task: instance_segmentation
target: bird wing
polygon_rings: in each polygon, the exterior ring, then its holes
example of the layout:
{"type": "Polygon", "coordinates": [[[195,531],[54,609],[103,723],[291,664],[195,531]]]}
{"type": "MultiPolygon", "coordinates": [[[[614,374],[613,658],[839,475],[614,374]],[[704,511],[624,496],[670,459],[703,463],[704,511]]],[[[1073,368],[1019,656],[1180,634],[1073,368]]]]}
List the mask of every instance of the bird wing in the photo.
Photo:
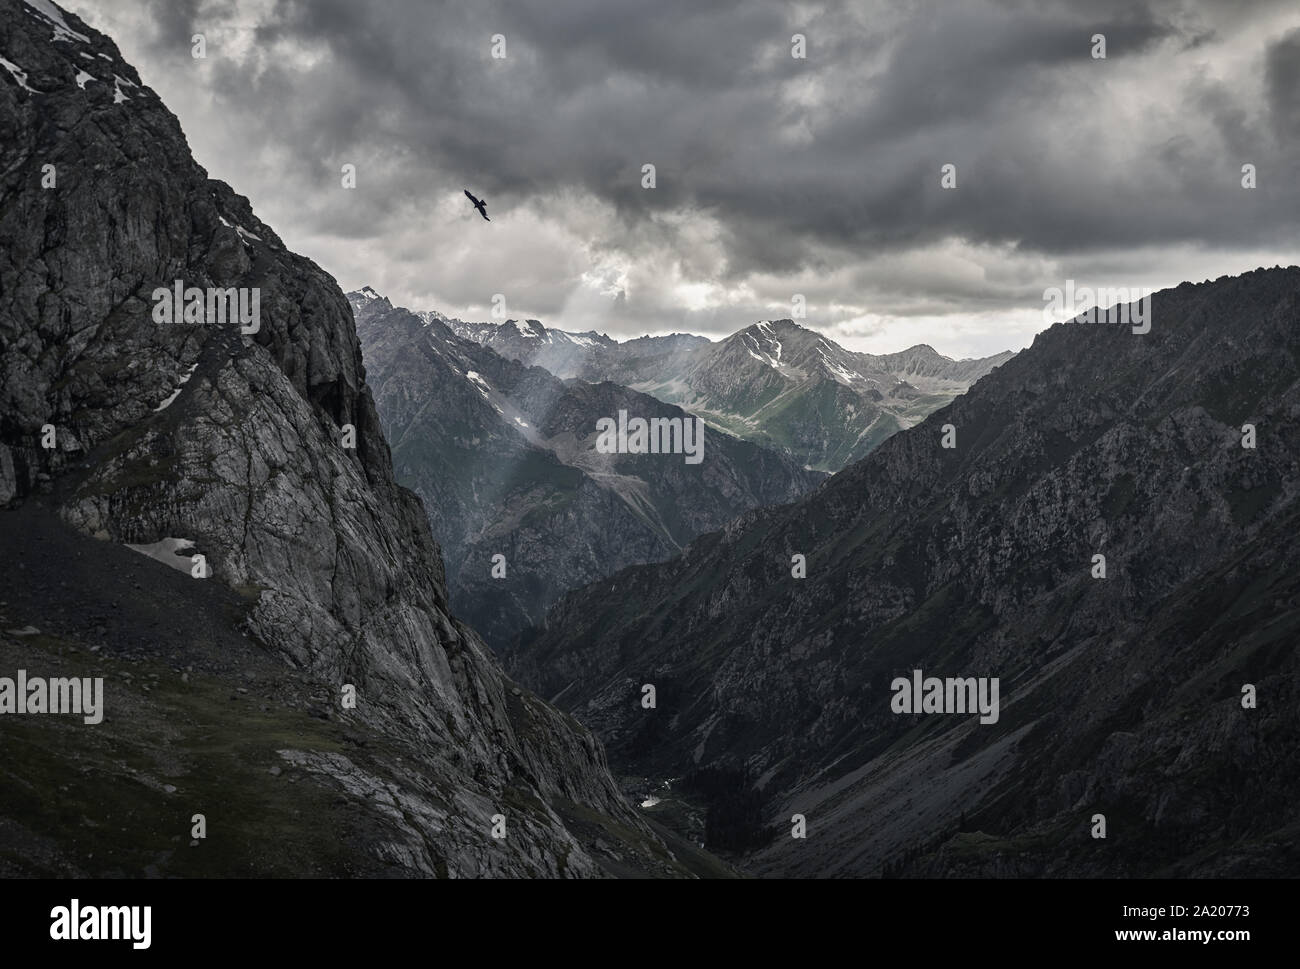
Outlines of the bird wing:
{"type": "Polygon", "coordinates": [[[468,190],[464,190],[464,194],[474,203],[476,207],[482,204],[479,199],[472,195],[468,190]]]}

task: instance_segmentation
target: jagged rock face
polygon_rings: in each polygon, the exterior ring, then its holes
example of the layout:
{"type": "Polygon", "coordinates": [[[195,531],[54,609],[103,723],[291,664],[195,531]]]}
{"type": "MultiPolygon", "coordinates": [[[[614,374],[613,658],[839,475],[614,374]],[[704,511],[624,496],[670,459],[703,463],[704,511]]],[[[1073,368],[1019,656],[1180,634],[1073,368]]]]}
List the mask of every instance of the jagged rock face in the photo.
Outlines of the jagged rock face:
{"type": "MultiPolygon", "coordinates": [[[[597,875],[598,863],[570,833],[550,805],[564,798],[643,832],[615,788],[596,742],[568,718],[528,696],[516,697],[478,635],[449,616],[441,560],[418,498],[394,484],[390,456],[365,379],[350,308],[330,276],[286,247],[241,198],[194,163],[177,121],[104,36],[47,4],[0,0],[0,53],[26,75],[0,74],[0,339],[0,498],[11,506],[32,500],[54,504],[67,522],[108,542],[146,544],[171,536],[192,540],[217,581],[237,591],[247,602],[245,630],[272,651],[338,690],[344,682],[357,686],[359,716],[423,750],[420,781],[390,764],[400,813],[393,842],[381,848],[385,863],[404,873],[597,875]],[[154,322],[152,292],[179,279],[185,286],[259,289],[260,329],[246,337],[232,321],[154,322]],[[504,841],[489,837],[492,813],[516,820],[504,841]],[[57,447],[42,447],[43,426],[55,427],[57,447]],[[41,185],[51,165],[54,186],[41,185]]],[[[302,755],[354,797],[375,786],[342,756],[302,755]]]]}
{"type": "Polygon", "coordinates": [[[692,466],[680,454],[601,454],[595,449],[598,421],[626,411],[632,417],[686,419],[682,410],[612,383],[562,382],[544,370],[506,359],[489,347],[458,338],[442,319],[393,308],[386,299],[359,291],[351,295],[371,383],[389,439],[399,480],[422,497],[447,559],[452,606],[493,644],[503,644],[544,616],[546,609],[563,593],[634,564],[664,560],[697,536],[754,507],[791,501],[815,487],[825,476],[803,470],[783,455],[706,429],[702,462],[692,466]],[[493,576],[493,556],[504,556],[504,575],[493,576]]]}
{"type": "Polygon", "coordinates": [[[1055,325],[967,393],[789,508],[751,512],[666,564],[631,569],[565,598],[548,616],[548,629],[507,661],[516,675],[599,729],[621,767],[668,777],[728,778],[733,798],[713,797],[715,842],[750,850],[757,871],[795,874],[901,873],[1016,875],[1282,874],[1295,869],[1292,805],[1300,789],[1297,653],[1300,537],[1300,269],[1289,267],[1168,290],[1153,296],[1151,332],[1081,321],[1055,325]],[[891,683],[917,669],[938,677],[999,677],[1002,707],[996,724],[965,716],[894,714],[891,683]],[[643,683],[658,684],[658,710],[644,711],[635,700],[643,683]],[[791,812],[808,814],[808,840],[789,838],[791,812]],[[1090,838],[1093,813],[1109,816],[1108,842],[1090,838]],[[1268,700],[1244,710],[1241,689],[1249,682],[1268,700]],[[807,579],[792,578],[794,554],[807,555],[807,579]],[[1246,423],[1257,428],[1258,447],[1242,447],[1246,423]],[[1097,553],[1106,556],[1106,578],[1093,578],[1097,553]],[[955,428],[956,448],[943,448],[944,425],[955,428]]]}

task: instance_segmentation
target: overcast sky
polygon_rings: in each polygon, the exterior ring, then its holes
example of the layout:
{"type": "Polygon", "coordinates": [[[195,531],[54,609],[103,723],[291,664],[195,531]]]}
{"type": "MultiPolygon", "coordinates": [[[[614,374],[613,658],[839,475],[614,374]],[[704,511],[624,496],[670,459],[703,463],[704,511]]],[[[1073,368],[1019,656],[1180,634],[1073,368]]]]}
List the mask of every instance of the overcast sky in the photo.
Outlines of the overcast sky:
{"type": "Polygon", "coordinates": [[[1300,173],[1300,3],[1180,0],[779,3],[766,0],[543,0],[446,5],[425,0],[64,0],[85,21],[105,31],[180,119],[198,162],[244,195],[290,247],[316,260],[348,290],[369,284],[399,304],[472,320],[489,319],[493,294],[504,294],[509,315],[614,337],[687,330],[717,338],[760,319],[790,316],[793,294],[806,296],[808,324],[852,349],[883,353],[923,342],[958,358],[1024,347],[1043,326],[1044,289],[1075,279],[1079,285],[1161,287],[1297,261],[1300,173]],[[491,223],[482,221],[463,194],[466,188],[486,200],[491,223]],[[1242,188],[1242,165],[1256,165],[1258,188],[1242,188]],[[956,165],[956,188],[940,187],[943,165],[956,165]],[[642,188],[642,165],[656,165],[657,187],[642,188]],[[341,187],[344,164],[356,165],[356,189],[341,187]],[[806,35],[806,58],[790,56],[795,33],[806,35]],[[191,57],[191,36],[202,33],[207,58],[191,57]],[[1106,59],[1091,56],[1096,33],[1106,37],[1106,59]],[[495,34],[505,36],[505,58],[491,57],[495,34]]]}

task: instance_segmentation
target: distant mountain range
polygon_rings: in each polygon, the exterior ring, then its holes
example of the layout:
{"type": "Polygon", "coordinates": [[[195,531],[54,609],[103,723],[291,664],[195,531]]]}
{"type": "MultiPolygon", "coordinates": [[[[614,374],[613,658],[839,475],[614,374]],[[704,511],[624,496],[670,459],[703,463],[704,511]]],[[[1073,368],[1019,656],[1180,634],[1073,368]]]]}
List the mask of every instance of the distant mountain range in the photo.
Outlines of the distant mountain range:
{"type": "MultiPolygon", "coordinates": [[[[1295,808],[1300,789],[1300,480],[1300,269],[1291,267],[1173,288],[1152,296],[1150,333],[1079,321],[1058,324],[950,404],[897,435],[793,505],[752,511],[665,563],[632,568],[566,596],[508,656],[507,668],[600,733],[619,772],[643,777],[666,811],[681,798],[705,813],[705,844],[741,853],[748,870],[781,875],[1290,876],[1300,869],[1295,808]],[[976,717],[894,712],[892,683],[924,676],[1000,679],[1000,716],[988,724],[976,717]],[[789,837],[794,813],[807,819],[808,840],[789,837]],[[638,702],[647,683],[658,691],[654,710],[638,702]],[[1109,823],[1107,840],[1094,837],[1098,814],[1109,823]]],[[[786,326],[747,330],[734,354],[753,353],[773,373],[795,357],[786,326]]],[[[925,371],[924,353],[900,364],[925,371]]]]}
{"type": "Polygon", "coordinates": [[[594,331],[575,333],[547,328],[538,320],[508,320],[502,324],[472,323],[446,318],[434,311],[422,311],[416,315],[427,321],[436,319],[448,326],[457,335],[489,347],[509,359],[540,367],[563,379],[578,377],[593,383],[606,379],[624,383],[628,379],[640,381],[645,373],[665,366],[670,358],[680,357],[711,342],[705,337],[683,334],[663,336],[646,336],[620,342],[594,331]]]}
{"type": "Polygon", "coordinates": [[[889,436],[916,423],[1015,355],[1009,351],[977,360],[953,361],[922,344],[886,357],[850,352],[817,332],[787,319],[756,323],[715,344],[701,346],[632,386],[679,405],[740,437],[780,449],[808,467],[835,472],[868,453],[889,436]]]}
{"type": "MultiPolygon", "coordinates": [[[[680,408],[610,382],[562,381],[545,370],[502,355],[514,324],[494,328],[482,343],[460,337],[444,317],[397,308],[370,288],[350,293],[367,372],[392,453],[398,481],[421,496],[445,558],[450,597],[455,609],[492,643],[503,644],[527,626],[541,621],[546,609],[563,593],[629,565],[667,559],[696,537],[753,508],[792,501],[825,479],[777,452],[706,427],[702,462],[694,466],[675,454],[602,454],[596,448],[598,421],[625,413],[633,417],[690,420],[680,408]],[[503,556],[504,577],[493,576],[494,556],[503,556]]],[[[572,347],[571,337],[539,328],[526,338],[539,346],[572,347]]]]}
{"type": "Polygon", "coordinates": [[[916,423],[1014,355],[1010,350],[987,358],[955,361],[922,344],[897,353],[879,356],[848,351],[821,334],[789,320],[761,321],[715,343],[698,336],[676,334],[617,342],[605,335],[548,329],[538,320],[470,324],[427,311],[421,318],[439,320],[458,335],[494,349],[507,358],[543,367],[561,378],[577,377],[590,382],[609,380],[678,405],[732,435],[780,450],[808,468],[833,472],[862,457],[890,435],[916,423]]]}

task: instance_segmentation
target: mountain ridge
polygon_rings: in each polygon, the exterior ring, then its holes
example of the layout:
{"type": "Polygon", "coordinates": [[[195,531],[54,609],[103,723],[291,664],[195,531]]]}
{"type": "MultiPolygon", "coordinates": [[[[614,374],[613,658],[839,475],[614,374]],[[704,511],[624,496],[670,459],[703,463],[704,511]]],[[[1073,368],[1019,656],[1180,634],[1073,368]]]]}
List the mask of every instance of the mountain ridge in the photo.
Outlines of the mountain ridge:
{"type": "Polygon", "coordinates": [[[717,342],[687,333],[616,341],[603,334],[579,334],[546,327],[537,320],[476,323],[450,320],[437,311],[422,311],[421,318],[442,320],[459,336],[490,347],[506,358],[542,367],[562,379],[576,378],[595,383],[607,380],[649,394],[701,416],[718,430],[783,452],[810,469],[833,473],[860,457],[891,434],[914,423],[1014,355],[1010,350],[989,357],[954,360],[921,343],[893,354],[875,355],[847,351],[821,332],[788,319],[756,321],[717,342]],[[782,338],[795,349],[788,353],[782,338]]]}

